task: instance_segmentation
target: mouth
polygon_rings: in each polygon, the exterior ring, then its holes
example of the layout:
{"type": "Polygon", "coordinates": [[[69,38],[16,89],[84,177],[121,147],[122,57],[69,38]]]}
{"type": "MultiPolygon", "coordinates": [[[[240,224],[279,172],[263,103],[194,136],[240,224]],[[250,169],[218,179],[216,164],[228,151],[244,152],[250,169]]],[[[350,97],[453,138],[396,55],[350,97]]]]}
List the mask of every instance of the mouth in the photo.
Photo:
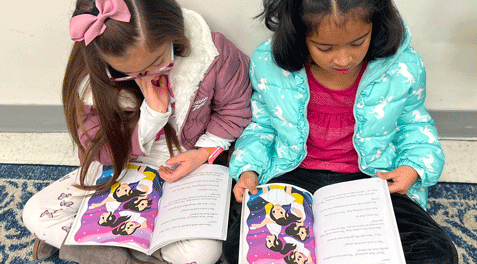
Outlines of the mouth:
{"type": "Polygon", "coordinates": [[[349,72],[350,70],[350,68],[342,69],[335,68],[334,71],[339,74],[345,74],[349,72]]]}

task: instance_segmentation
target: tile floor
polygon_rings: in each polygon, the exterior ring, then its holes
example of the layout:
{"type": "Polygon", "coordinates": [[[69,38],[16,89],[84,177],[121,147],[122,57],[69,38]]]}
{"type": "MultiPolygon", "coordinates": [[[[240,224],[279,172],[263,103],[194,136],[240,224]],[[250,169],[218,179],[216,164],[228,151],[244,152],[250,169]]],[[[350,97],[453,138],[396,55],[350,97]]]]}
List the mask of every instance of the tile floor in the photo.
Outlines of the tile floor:
{"type": "MultiPolygon", "coordinates": [[[[31,164],[72,165],[78,166],[77,152],[73,146],[73,142],[67,133],[0,133],[0,163],[31,164]]],[[[441,141],[446,157],[446,164],[440,181],[445,182],[466,182],[477,183],[477,141],[449,140],[443,140],[441,141]]]]}

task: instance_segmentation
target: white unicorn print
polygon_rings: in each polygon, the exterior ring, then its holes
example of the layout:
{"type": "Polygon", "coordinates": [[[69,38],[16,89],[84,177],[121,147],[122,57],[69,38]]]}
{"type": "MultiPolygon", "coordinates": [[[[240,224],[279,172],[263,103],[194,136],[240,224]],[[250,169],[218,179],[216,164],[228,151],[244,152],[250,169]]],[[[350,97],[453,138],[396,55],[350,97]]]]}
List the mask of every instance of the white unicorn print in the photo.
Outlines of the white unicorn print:
{"type": "Polygon", "coordinates": [[[283,116],[283,111],[280,106],[276,106],[276,111],[274,111],[275,116],[284,122],[282,125],[286,125],[287,123],[291,128],[292,126],[292,124],[287,121],[283,116]]]}
{"type": "Polygon", "coordinates": [[[264,92],[268,89],[270,89],[265,85],[267,84],[267,80],[266,78],[262,78],[260,81],[260,84],[257,85],[258,89],[262,91],[263,92],[264,92]]]}
{"type": "Polygon", "coordinates": [[[378,119],[382,119],[384,116],[385,115],[384,108],[393,98],[392,96],[387,99],[387,100],[382,97],[382,99],[377,106],[373,108],[371,113],[376,113],[376,116],[374,116],[378,119]]]}
{"type": "Polygon", "coordinates": [[[419,97],[416,99],[421,100],[422,95],[424,90],[425,89],[421,88],[417,90],[412,92],[412,94],[416,95],[419,97]]]}
{"type": "Polygon", "coordinates": [[[285,147],[281,146],[280,147],[280,143],[278,143],[276,149],[277,149],[277,153],[280,159],[281,158],[283,157],[283,153],[285,152],[283,148],[285,147]]]}
{"type": "Polygon", "coordinates": [[[396,146],[394,144],[390,143],[389,147],[390,145],[389,153],[395,153],[397,150],[396,146]]]}
{"type": "Polygon", "coordinates": [[[361,98],[361,102],[357,103],[356,106],[357,108],[362,109],[364,108],[365,104],[364,105],[364,100],[365,99],[361,98]]]}
{"type": "Polygon", "coordinates": [[[371,139],[369,137],[365,138],[363,138],[359,135],[361,134],[356,134],[356,137],[360,142],[364,142],[366,139],[366,141],[370,141],[371,139]]]}
{"type": "Polygon", "coordinates": [[[373,155],[370,161],[370,162],[378,159],[381,157],[383,150],[387,147],[385,146],[382,148],[377,150],[376,154],[373,155]]]}
{"type": "Polygon", "coordinates": [[[249,127],[251,130],[256,130],[254,129],[260,128],[258,129],[263,128],[261,126],[256,123],[251,123],[250,122],[249,127]]]}
{"type": "Polygon", "coordinates": [[[241,162],[242,162],[242,156],[243,154],[247,154],[246,152],[241,149],[237,148],[234,152],[235,159],[241,162]]]}
{"type": "Polygon", "coordinates": [[[300,151],[301,148],[295,145],[294,145],[289,148],[298,152],[299,151],[300,151]]]}
{"type": "Polygon", "coordinates": [[[433,169],[432,165],[434,162],[434,158],[432,154],[428,154],[427,157],[428,158],[421,158],[421,159],[423,162],[425,166],[429,171],[433,172],[434,171],[434,167],[433,169]]]}
{"type": "Polygon", "coordinates": [[[290,74],[290,72],[286,70],[282,70],[282,74],[286,77],[288,77],[290,74]]]}
{"type": "Polygon", "coordinates": [[[252,111],[253,115],[255,118],[259,118],[260,115],[259,114],[263,112],[262,109],[261,109],[257,106],[257,102],[252,100],[251,103],[252,111]]]}
{"type": "Polygon", "coordinates": [[[274,135],[272,134],[269,134],[265,135],[260,135],[260,138],[261,140],[264,139],[268,140],[273,141],[274,137],[274,135]]]}
{"type": "Polygon", "coordinates": [[[415,118],[413,119],[417,122],[425,122],[429,121],[430,117],[429,115],[421,115],[421,114],[418,110],[414,110],[412,113],[412,114],[415,118]]]}
{"type": "Polygon", "coordinates": [[[243,166],[242,170],[245,171],[249,171],[250,167],[251,169],[251,164],[246,164],[248,165],[243,166]]]}
{"type": "Polygon", "coordinates": [[[407,79],[407,80],[402,83],[409,83],[409,85],[413,84],[415,81],[414,82],[414,77],[413,75],[409,73],[407,65],[404,63],[400,63],[398,64],[400,68],[399,70],[393,70],[392,72],[394,75],[394,72],[398,71],[398,75],[399,74],[407,79]]]}
{"type": "Polygon", "coordinates": [[[429,128],[427,126],[423,129],[422,127],[419,127],[420,131],[429,138],[428,143],[433,143],[437,141],[435,140],[437,140],[435,135],[431,132],[429,128]]]}

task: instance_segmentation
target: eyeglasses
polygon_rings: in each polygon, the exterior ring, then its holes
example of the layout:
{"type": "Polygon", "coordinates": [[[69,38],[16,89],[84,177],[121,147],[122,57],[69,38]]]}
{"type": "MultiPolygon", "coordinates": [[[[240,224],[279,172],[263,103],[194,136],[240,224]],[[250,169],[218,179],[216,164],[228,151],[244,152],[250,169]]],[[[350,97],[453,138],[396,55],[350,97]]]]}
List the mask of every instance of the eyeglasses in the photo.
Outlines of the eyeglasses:
{"type": "MultiPolygon", "coordinates": [[[[169,71],[174,65],[174,56],[173,45],[171,42],[171,62],[166,66],[153,70],[142,73],[133,74],[121,77],[117,77],[112,74],[108,66],[106,68],[106,73],[108,77],[111,81],[117,82],[134,80],[134,79],[146,76],[155,75],[156,75],[169,71]]],[[[119,72],[116,72],[117,74],[118,76],[119,72]]]]}

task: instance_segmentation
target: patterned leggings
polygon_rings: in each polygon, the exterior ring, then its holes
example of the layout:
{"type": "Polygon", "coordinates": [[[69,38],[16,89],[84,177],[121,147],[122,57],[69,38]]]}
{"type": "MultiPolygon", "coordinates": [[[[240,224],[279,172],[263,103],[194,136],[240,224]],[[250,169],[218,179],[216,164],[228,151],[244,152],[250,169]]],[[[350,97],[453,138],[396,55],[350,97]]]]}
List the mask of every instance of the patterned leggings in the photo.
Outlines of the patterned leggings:
{"type": "MultiPolygon", "coordinates": [[[[79,174],[77,169],[43,189],[28,200],[23,211],[23,222],[28,229],[40,239],[55,247],[60,248],[67,235],[84,196],[87,192],[72,186],[79,183],[79,174]]],[[[162,258],[168,262],[173,263],[215,263],[220,257],[222,250],[222,241],[214,240],[186,240],[173,243],[160,249],[162,258]]],[[[102,166],[99,162],[94,162],[89,171],[93,175],[100,175],[102,170],[102,166]]],[[[97,177],[88,177],[94,182],[97,177]]]]}

